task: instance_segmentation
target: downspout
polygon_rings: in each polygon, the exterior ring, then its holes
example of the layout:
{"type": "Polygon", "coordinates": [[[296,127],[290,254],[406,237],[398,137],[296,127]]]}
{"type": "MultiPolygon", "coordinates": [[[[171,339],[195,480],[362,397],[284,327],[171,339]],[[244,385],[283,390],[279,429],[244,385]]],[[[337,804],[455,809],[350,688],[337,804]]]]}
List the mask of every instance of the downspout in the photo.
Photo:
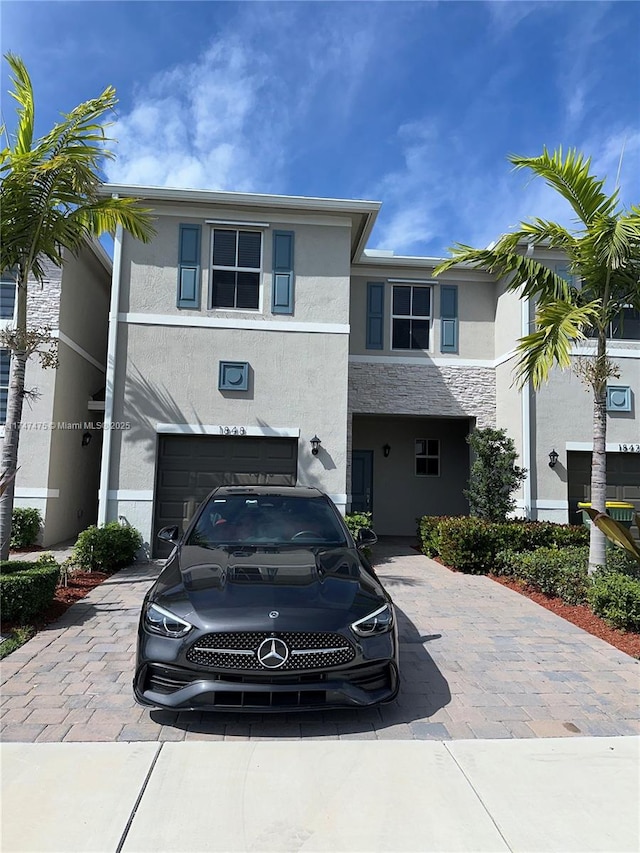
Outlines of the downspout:
{"type": "MultiPolygon", "coordinates": [[[[521,390],[522,443],[522,463],[527,472],[527,476],[523,483],[523,506],[526,520],[532,518],[531,458],[531,408],[530,404],[531,390],[531,380],[527,379],[521,390]]],[[[529,334],[530,310],[530,302],[529,297],[521,298],[521,336],[523,337],[529,334]]],[[[527,246],[527,256],[532,257],[534,248],[533,242],[527,246]]]]}
{"type": "Polygon", "coordinates": [[[117,225],[115,234],[108,333],[108,343],[106,373],[105,406],[99,495],[98,516],[98,525],[106,524],[108,511],[108,495],[112,436],[111,424],[113,420],[118,324],[118,317],[120,297],[122,245],[123,230],[121,225],[117,225]]]}

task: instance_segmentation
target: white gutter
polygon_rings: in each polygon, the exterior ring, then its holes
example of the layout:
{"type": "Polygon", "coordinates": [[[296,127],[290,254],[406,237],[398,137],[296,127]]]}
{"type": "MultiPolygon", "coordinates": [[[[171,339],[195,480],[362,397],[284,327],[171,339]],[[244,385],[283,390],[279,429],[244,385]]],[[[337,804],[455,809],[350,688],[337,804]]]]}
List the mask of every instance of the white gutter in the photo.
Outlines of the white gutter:
{"type": "MultiPolygon", "coordinates": [[[[531,414],[530,409],[531,381],[527,380],[522,389],[521,395],[522,415],[522,458],[523,466],[528,473],[523,483],[523,507],[526,519],[531,519],[532,515],[531,461],[532,456],[531,439],[531,414]]],[[[530,301],[528,297],[521,299],[521,336],[524,337],[529,334],[530,301]]],[[[533,256],[534,245],[530,243],[527,248],[527,256],[533,256]]]]}
{"type": "Polygon", "coordinates": [[[104,525],[107,520],[109,479],[112,435],[111,425],[113,420],[115,375],[118,326],[119,300],[121,277],[121,264],[123,231],[122,226],[118,224],[115,235],[110,306],[109,316],[105,403],[99,496],[98,515],[98,525],[104,525]]]}

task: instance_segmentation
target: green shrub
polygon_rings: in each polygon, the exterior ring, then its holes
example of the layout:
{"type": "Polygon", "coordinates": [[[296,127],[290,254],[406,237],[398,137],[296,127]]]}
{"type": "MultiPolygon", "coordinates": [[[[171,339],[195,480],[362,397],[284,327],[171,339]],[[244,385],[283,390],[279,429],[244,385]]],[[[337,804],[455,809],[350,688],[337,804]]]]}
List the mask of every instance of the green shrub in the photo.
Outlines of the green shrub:
{"type": "Polygon", "coordinates": [[[418,526],[417,533],[421,546],[422,553],[430,557],[439,556],[440,550],[440,546],[439,542],[440,538],[440,523],[444,520],[454,516],[423,516],[417,520],[418,526]]]}
{"type": "Polygon", "coordinates": [[[606,550],[606,567],[607,571],[620,573],[640,580],[640,564],[626,551],[622,548],[616,547],[608,547],[606,550]]]}
{"type": "Polygon", "coordinates": [[[468,489],[462,491],[469,501],[471,516],[495,522],[504,521],[515,508],[515,501],[513,494],[526,477],[526,470],[514,464],[518,457],[513,440],[508,437],[504,429],[475,429],[466,439],[474,451],[474,460],[471,467],[468,489]]]}
{"type": "Polygon", "coordinates": [[[36,561],[30,563],[28,567],[14,570],[12,565],[8,571],[4,564],[0,575],[0,606],[3,618],[10,621],[26,622],[44,611],[52,602],[60,575],[60,567],[51,555],[45,555],[36,561]]]}
{"type": "Polygon", "coordinates": [[[522,580],[539,591],[547,595],[560,598],[568,604],[580,604],[585,602],[590,584],[587,568],[588,560],[588,547],[580,546],[570,546],[562,549],[545,547],[529,552],[511,553],[505,561],[508,568],[507,574],[522,580]]]}
{"type": "Polygon", "coordinates": [[[2,660],[14,651],[24,645],[27,641],[33,637],[35,633],[35,629],[29,626],[24,627],[18,627],[12,630],[7,638],[3,640],[0,646],[0,660],[2,660]]]}
{"type": "Polygon", "coordinates": [[[27,548],[35,544],[42,524],[42,517],[40,511],[35,508],[25,508],[15,507],[12,513],[12,521],[10,547],[16,549],[20,549],[27,548]]]}
{"type": "Polygon", "coordinates": [[[347,526],[355,540],[360,529],[370,529],[372,526],[372,512],[353,512],[345,515],[344,519],[347,526]]]}
{"type": "Polygon", "coordinates": [[[595,573],[588,595],[588,601],[593,612],[605,619],[608,623],[615,627],[636,632],[640,631],[640,580],[617,572],[604,571],[595,573]]]}
{"type": "Polygon", "coordinates": [[[453,517],[441,520],[438,528],[440,557],[445,564],[455,569],[469,573],[483,573],[492,569],[495,555],[500,548],[496,535],[496,526],[475,517],[453,517]]]}
{"type": "Polygon", "coordinates": [[[469,516],[461,517],[445,517],[427,516],[419,520],[419,532],[424,552],[428,556],[439,554],[444,562],[451,567],[470,573],[481,573],[489,571],[503,572],[500,554],[504,551],[522,552],[531,551],[541,547],[556,547],[561,548],[582,546],[588,544],[589,530],[581,526],[562,525],[546,522],[514,521],[495,523],[469,516]]]}
{"type": "Polygon", "coordinates": [[[111,572],[128,565],[133,561],[137,552],[142,547],[142,537],[138,530],[129,526],[124,526],[116,522],[110,522],[99,528],[94,525],[81,532],[75,545],[72,555],[73,563],[86,571],[94,571],[111,572]]]}

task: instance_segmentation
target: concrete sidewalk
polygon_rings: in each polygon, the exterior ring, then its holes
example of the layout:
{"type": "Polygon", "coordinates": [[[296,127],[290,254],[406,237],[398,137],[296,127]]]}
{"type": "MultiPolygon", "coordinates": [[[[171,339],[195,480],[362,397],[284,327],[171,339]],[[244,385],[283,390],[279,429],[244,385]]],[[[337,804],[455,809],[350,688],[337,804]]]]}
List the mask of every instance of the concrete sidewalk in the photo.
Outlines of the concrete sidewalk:
{"type": "Polygon", "coordinates": [[[3,817],[1,845],[2,853],[136,853],[222,851],[395,851],[594,851],[620,853],[639,849],[640,737],[481,741],[359,742],[4,744],[1,748],[3,817]]]}

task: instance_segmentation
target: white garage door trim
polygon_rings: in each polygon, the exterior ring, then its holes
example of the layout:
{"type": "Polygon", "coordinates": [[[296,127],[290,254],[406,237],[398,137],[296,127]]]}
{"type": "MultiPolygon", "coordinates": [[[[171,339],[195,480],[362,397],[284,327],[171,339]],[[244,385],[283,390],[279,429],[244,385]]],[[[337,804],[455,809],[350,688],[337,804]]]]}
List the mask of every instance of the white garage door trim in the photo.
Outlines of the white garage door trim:
{"type": "MultiPolygon", "coordinates": [[[[565,442],[565,451],[592,452],[593,450],[593,442],[565,442]]],[[[606,443],[606,453],[626,453],[630,452],[622,449],[624,446],[637,445],[638,441],[628,441],[626,442],[606,443]]]]}
{"type": "Polygon", "coordinates": [[[201,424],[157,423],[155,432],[165,434],[180,434],[211,435],[215,436],[230,435],[234,437],[241,437],[245,435],[249,437],[269,437],[300,438],[300,428],[274,427],[248,426],[241,425],[201,424]],[[245,430],[240,434],[236,432],[230,433],[224,431],[228,429],[245,430]]]}

